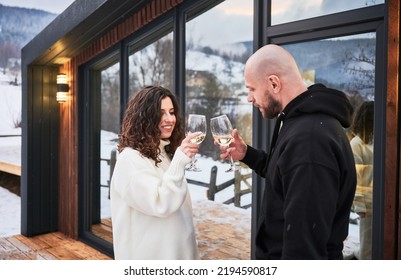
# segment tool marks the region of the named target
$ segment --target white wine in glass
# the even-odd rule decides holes
[[[207,127],[206,118],[204,115],[193,114],[189,114],[186,129],[186,134],[190,133],[199,132],[203,133],[199,135],[198,136],[191,139],[190,142],[198,144],[202,143],[206,136]],[[202,170],[196,166],[195,155],[193,158],[192,156],[191,164],[185,169],[188,171],[194,171],[198,172]]]
[[[213,137],[216,142],[221,146],[229,146],[233,139],[232,132],[232,126],[230,121],[227,116],[228,115],[220,115],[222,116],[215,117],[210,120],[210,126]],[[229,154],[230,162],[230,168],[225,172],[230,172],[236,170],[237,170],[237,168],[232,158],[231,154]]]

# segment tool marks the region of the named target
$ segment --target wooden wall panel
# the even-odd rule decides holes
[[[401,122],[401,117],[400,113],[401,99],[400,87],[401,77],[400,73],[401,69],[400,47],[401,27],[401,5],[400,1],[395,0],[391,0],[390,3],[389,9],[391,12],[389,18],[389,23],[391,23],[392,27],[389,31],[389,41],[392,41],[391,45],[389,44],[391,53],[394,55],[388,59],[391,61],[393,58],[396,63],[391,70],[398,74],[394,78],[394,89],[397,94],[396,99],[397,104],[398,120],[397,126],[394,130],[398,131],[398,141],[399,145],[398,149],[399,153],[398,162],[398,209],[397,213],[398,227],[398,231],[395,237],[397,241],[397,258],[395,259],[401,260]]]
[[[77,158],[78,128],[77,115],[76,92],[77,92],[75,80],[76,72],[73,64],[69,62],[60,69],[63,73],[66,73],[69,78],[70,91],[69,92],[68,101],[60,105],[60,137],[59,141],[60,145],[59,154],[59,230],[68,236],[77,239],[78,237],[78,181]]]
[[[401,259],[401,243],[400,232],[401,228],[400,213],[401,212],[400,205],[400,160],[401,154],[400,139],[399,100],[400,96],[399,89],[399,77],[400,64],[399,51],[400,29],[400,5],[399,0],[388,0],[388,41],[387,90],[386,128],[386,160],[384,214],[384,250],[383,255],[384,259]]]

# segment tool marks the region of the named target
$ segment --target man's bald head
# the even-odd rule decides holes
[[[282,47],[272,44],[264,46],[255,52],[248,60],[246,64],[246,70],[252,71],[253,75],[260,76],[259,78],[263,78],[267,75],[276,75],[283,79],[288,76],[300,76],[298,68],[296,63],[294,59],[290,53]]]
[[[292,55],[285,49],[277,45],[270,44],[264,46],[255,52],[248,60],[245,66],[245,71],[244,75],[246,85],[249,91],[248,96],[248,101],[251,102],[261,110],[263,115],[269,117],[276,115],[293,99],[300,94],[307,90],[300,73],[296,62]]]

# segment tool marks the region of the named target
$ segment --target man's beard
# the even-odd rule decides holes
[[[267,99],[267,108],[264,108],[262,112],[262,116],[265,118],[272,119],[278,116],[278,115],[281,111],[282,110],[281,105],[278,100],[274,99],[274,97],[267,91],[265,92]]]

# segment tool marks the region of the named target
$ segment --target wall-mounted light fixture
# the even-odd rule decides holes
[[[67,75],[63,73],[59,73],[57,76],[57,101],[60,103],[65,102],[67,99],[67,94],[69,90],[69,86],[67,82]]]

